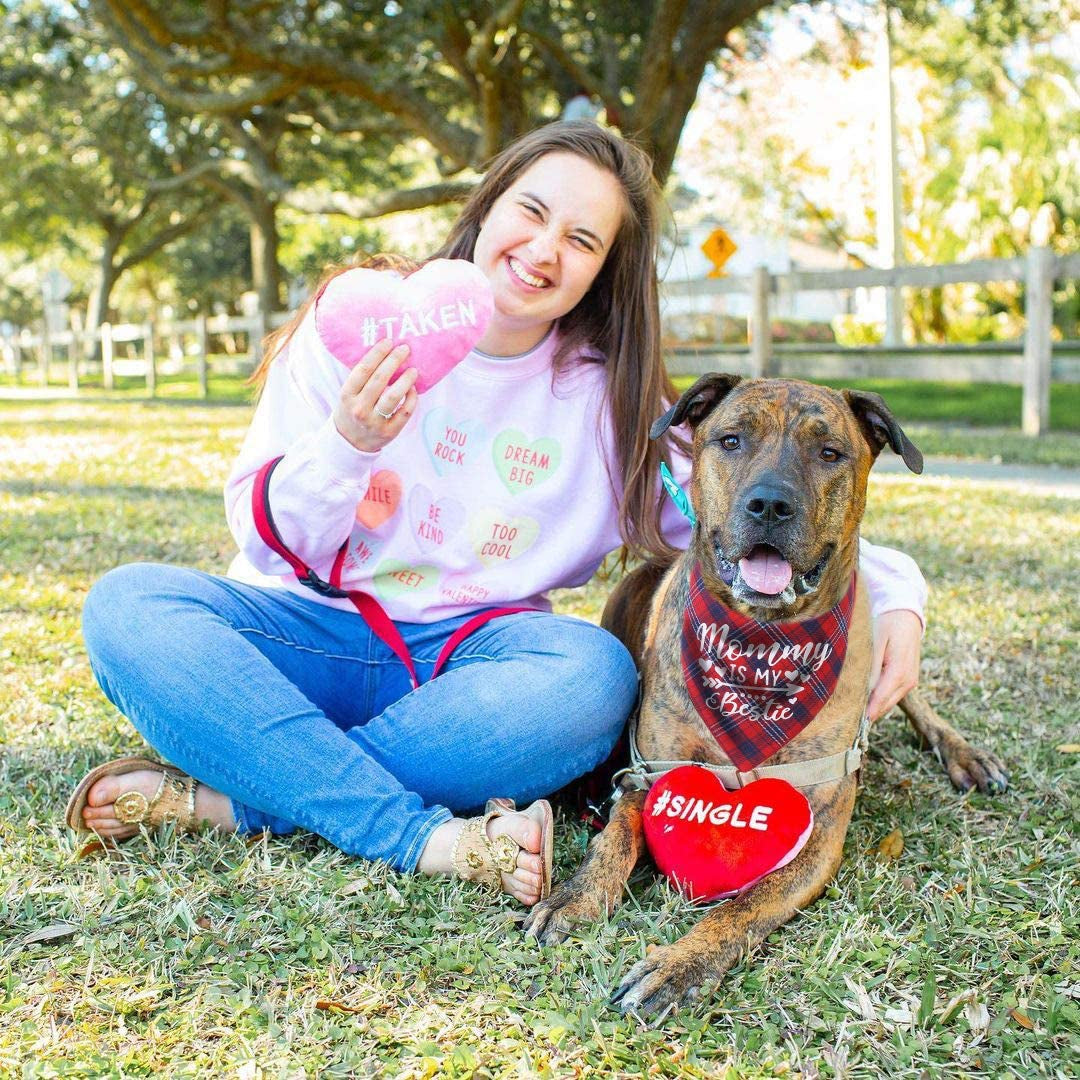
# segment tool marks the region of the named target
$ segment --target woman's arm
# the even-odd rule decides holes
[[[274,361],[250,426],[225,486],[226,514],[231,531],[246,559],[260,572],[277,575],[291,573],[290,566],[266,547],[255,529],[251,501],[255,473],[270,459],[284,455],[270,480],[269,502],[275,523],[287,547],[318,571],[329,568],[339,546],[352,530],[357,505],[366,491],[376,453],[366,453],[351,445],[335,426],[333,414],[339,404],[347,370],[322,346],[315,329],[313,307],[289,343],[286,353]]]
[[[906,693],[917,685],[927,592],[926,583],[914,560],[901,552],[860,540],[860,570],[868,588],[874,627],[874,651],[871,672],[872,690],[867,710],[871,719],[876,720],[894,706]]]

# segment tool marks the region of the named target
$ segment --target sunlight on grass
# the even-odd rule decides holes
[[[563,947],[540,951],[521,936],[513,907],[458,883],[402,876],[348,857],[315,838],[176,837],[167,830],[131,843],[115,858],[76,860],[60,814],[71,785],[90,764],[145,747],[94,686],[79,633],[79,610],[87,589],[108,567],[136,559],[159,559],[221,572],[232,553],[219,490],[244,428],[246,409],[130,402],[4,405],[0,410],[0,902],[0,1075],[636,1076],[921,1075],[1067,1076],[1077,1039],[1076,756],[1057,749],[1077,737],[1077,503],[915,477],[873,479],[865,534],[913,554],[932,584],[923,681],[940,708],[973,739],[994,747],[1012,769],[1013,788],[1005,797],[959,796],[895,716],[877,726],[840,873],[824,896],[690,1007],[653,1029],[611,1012],[604,999],[650,941],[673,941],[698,914],[648,871],[638,871],[625,906]],[[566,805],[557,832],[557,874],[577,865],[589,834]],[[559,609],[596,620],[610,586],[597,582],[556,596]],[[877,857],[876,844],[895,828],[904,835],[904,854],[894,862]],[[49,927],[52,940],[26,940]]]

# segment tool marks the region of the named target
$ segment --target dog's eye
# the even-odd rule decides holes
[[[831,447],[824,447],[821,451],[820,455],[823,460],[827,462],[835,462],[840,461],[843,455],[838,451]]]
[[[740,444],[740,438],[736,435],[730,434],[721,437],[719,441],[722,447],[726,450],[732,451],[739,448]]]

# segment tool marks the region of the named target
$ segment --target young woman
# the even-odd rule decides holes
[[[162,820],[248,832],[310,829],[344,850],[409,871],[460,874],[534,904],[549,887],[552,813],[543,796],[589,770],[608,755],[632,707],[637,687],[633,663],[620,643],[591,623],[550,613],[549,589],[586,583],[606,554],[623,544],[636,554],[660,554],[686,542],[689,528],[661,495],[657,469],[663,456],[684,479],[689,465],[678,443],[651,444],[647,428],[675,396],[660,356],[656,279],[657,199],[649,161],[639,149],[592,123],[557,123],[528,134],[499,155],[467,204],[439,256],[472,261],[493,290],[494,312],[476,348],[435,387],[418,396],[415,368],[394,377],[408,353],[385,342],[364,349],[345,331],[356,314],[348,270],[332,278],[268,352],[262,397],[225,491],[229,521],[241,551],[226,579],[172,566],[130,565],[110,572],[90,591],[83,626],[93,669],[104,691],[172,767],[134,758],[107,764],[85,777],[68,806],[68,823],[118,841]],[[865,545],[862,569],[870,583],[883,668],[871,708],[880,714],[913,685],[918,663],[924,585],[916,567],[902,554]],[[282,545],[320,576],[375,597],[399,633],[421,684],[413,690],[407,667],[348,599],[306,589],[267,539],[252,498],[261,489]],[[478,611],[507,606],[530,609],[494,618],[457,643],[442,674],[430,679],[440,649]],[[455,814],[487,806],[468,822]],[[266,484],[264,465],[281,457]],[[520,813],[513,800],[537,799]]]

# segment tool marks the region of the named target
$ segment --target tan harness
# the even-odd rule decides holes
[[[868,715],[864,711],[853,747],[829,756],[782,764],[762,766],[743,772],[730,765],[718,765],[695,761],[648,761],[643,758],[638,749],[636,736],[639,711],[635,710],[628,727],[631,765],[614,775],[615,798],[629,791],[648,790],[659,778],[672,769],[687,765],[697,765],[714,773],[728,791],[740,788],[758,779],[776,778],[785,780],[797,788],[808,787],[840,780],[854,773],[860,768],[868,740],[870,724]]]

